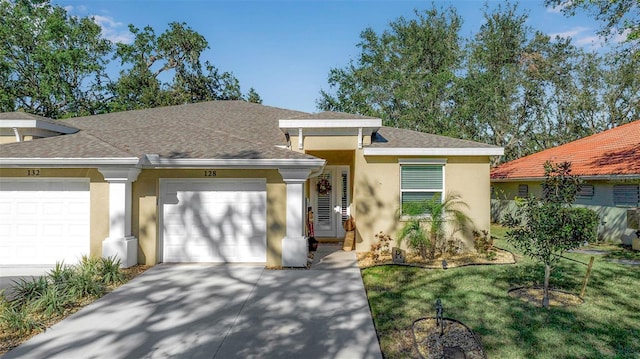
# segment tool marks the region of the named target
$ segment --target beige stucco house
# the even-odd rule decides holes
[[[398,211],[402,202],[427,198],[439,193],[458,192],[467,203],[477,229],[490,229],[490,157],[503,154],[502,148],[479,143],[382,126],[380,119],[333,112],[311,114],[238,101],[218,101],[116,113],[55,121],[22,113],[0,113],[0,265],[49,264],[62,260],[73,262],[81,255],[118,256],[125,266],[166,262],[254,262],[272,266],[305,266],[307,251],[307,207],[312,207],[315,237],[340,238],[344,236],[343,222],[351,215],[356,221],[356,251],[368,251],[376,233],[383,231],[395,236],[403,218]],[[457,234],[471,247],[470,234]],[[318,190],[318,181],[331,187]]]

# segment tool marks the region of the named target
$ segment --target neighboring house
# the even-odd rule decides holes
[[[307,259],[307,207],[313,207],[315,237],[343,238],[343,223],[350,214],[356,221],[356,251],[368,251],[376,233],[383,231],[395,236],[400,223],[399,204],[451,191],[458,192],[469,205],[469,214],[478,229],[490,229],[490,157],[502,154],[504,149],[479,143],[381,126],[381,119],[331,112],[311,114],[238,101],[216,101],[52,121],[17,112],[0,115],[1,128],[11,128],[10,136],[41,128],[51,131],[34,140],[0,145],[0,265],[51,264],[58,260],[75,261],[80,254],[99,256],[118,255],[126,266],[167,262],[254,262],[272,266],[304,266]],[[471,233],[465,233],[460,239],[472,247]],[[318,190],[319,181],[332,187]]]
[[[572,162],[572,173],[579,176],[585,181],[575,203],[576,205],[594,209],[600,216],[599,238],[608,240],[621,241],[628,245],[635,236],[635,230],[627,228],[627,209],[640,207],[640,120],[612,129],[500,165],[491,171],[492,193],[492,221],[500,221],[505,211],[513,210],[513,198],[518,197],[525,197],[531,194],[538,197],[541,193],[541,184],[544,177],[543,164],[548,160],[554,162]]]

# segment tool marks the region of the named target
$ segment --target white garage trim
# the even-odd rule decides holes
[[[67,178],[0,178],[0,265],[50,265],[63,260],[67,263],[75,263],[83,255],[88,255],[90,248],[90,202],[89,179]]]
[[[158,258],[163,262],[243,262],[266,263],[266,179],[239,179],[160,179],[159,194],[159,231]]]

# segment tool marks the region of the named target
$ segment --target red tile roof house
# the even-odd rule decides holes
[[[382,126],[381,119],[334,112],[311,114],[239,101],[215,101],[202,103],[114,113],[55,121],[23,113],[0,113],[0,265],[52,264],[61,259],[72,263],[80,255],[107,256],[116,255],[128,266],[138,263],[151,265],[162,262],[251,262],[274,266],[305,266],[307,261],[307,208],[312,206],[315,237],[344,239],[343,223],[350,214],[356,223],[356,251],[367,251],[381,230],[395,236],[402,220],[398,213],[401,203],[455,191],[469,204],[469,214],[478,229],[490,229],[490,159],[503,153],[502,147]],[[457,234],[466,246],[473,247],[471,233]]]
[[[541,195],[541,183],[544,176],[543,164],[548,160],[554,162],[568,161],[572,163],[572,173],[581,177],[585,182],[575,204],[594,209],[601,218],[599,237],[606,240],[621,241],[625,244],[630,244],[635,237],[635,229],[627,228],[627,209],[640,207],[640,120],[633,122],[556,147],[551,148],[501,165],[491,170],[492,194],[492,221],[499,221],[506,210],[512,210],[514,196],[524,197],[530,194]]]

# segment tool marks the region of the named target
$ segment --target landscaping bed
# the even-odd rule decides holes
[[[533,288],[542,286],[544,266],[514,252],[518,258],[518,264],[500,266],[478,265],[442,270],[428,270],[413,266],[374,266],[362,270],[363,278],[384,358],[419,358],[421,354],[413,339],[413,323],[419,318],[435,316],[435,299],[441,299],[445,317],[454,318],[473,330],[489,358],[637,358],[640,348],[640,298],[633,289],[639,286],[640,268],[616,263],[599,258],[595,261],[582,304],[558,306],[545,309],[509,294],[510,289],[521,287]],[[575,296],[580,292],[590,254],[566,253],[567,257],[574,260],[561,260],[551,276],[550,286]],[[497,240],[495,244],[508,250],[514,250],[506,241]],[[492,234],[499,235],[505,229],[492,227]]]
[[[138,265],[127,268],[119,268],[119,262],[111,259],[94,258],[84,257],[79,264],[71,266],[58,265],[44,276],[18,282],[10,299],[0,294],[0,356],[72,314],[147,270],[150,266]]]

